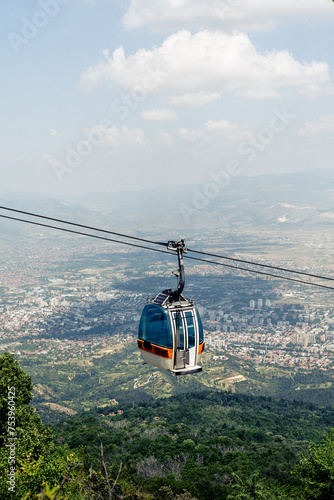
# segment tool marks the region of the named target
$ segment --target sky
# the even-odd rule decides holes
[[[0,190],[65,197],[91,193],[141,190],[163,185],[206,185],[211,181],[242,175],[249,176],[310,170],[333,170],[334,134],[334,2],[330,0],[11,0],[0,5],[1,115]]]

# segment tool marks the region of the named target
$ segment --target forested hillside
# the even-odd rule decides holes
[[[115,474],[122,463],[118,494],[129,492],[130,485],[138,491],[150,493],[156,498],[175,498],[163,495],[167,490],[176,495],[186,490],[193,498],[210,499],[236,498],[237,491],[249,495],[253,491],[255,496],[248,498],[301,498],[297,476],[291,473],[301,453],[308,448],[310,441],[319,442],[324,429],[329,430],[333,422],[333,409],[275,400],[263,397],[254,397],[215,391],[205,391],[171,397],[135,405],[121,405],[109,407],[72,418],[57,427],[58,439],[76,449],[83,449],[89,462],[97,466],[100,459],[100,443],[103,443],[105,457]]]
[[[311,405],[299,402],[252,396],[207,389],[139,403],[108,405],[78,414],[47,430],[30,407],[32,382],[11,354],[5,354],[0,357],[0,376],[1,394],[6,395],[8,386],[15,386],[17,397],[14,410],[8,396],[1,399],[0,458],[0,487],[3,499],[33,499],[37,498],[91,500],[116,498],[157,500],[268,499],[332,499],[334,494],[334,462],[333,407]],[[15,492],[8,490],[8,482],[11,435],[7,423],[11,411],[15,411]]]

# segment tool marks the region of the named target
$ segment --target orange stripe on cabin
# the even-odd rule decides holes
[[[199,345],[198,351],[198,355],[200,355],[204,350],[205,342],[203,342],[203,343]]]
[[[150,353],[153,354],[160,356],[167,359],[172,359],[173,357],[173,349],[170,349],[159,346],[152,344],[151,345],[151,349],[144,347],[144,341],[138,338],[137,342],[140,349]]]

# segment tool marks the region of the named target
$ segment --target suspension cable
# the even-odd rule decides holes
[[[38,214],[21,210],[0,206],[0,209],[18,213],[65,224],[95,231],[113,235],[155,245],[166,247],[166,243],[153,241],[151,240],[112,231],[72,222],[61,219],[45,216]],[[211,257],[216,257],[218,258],[251,265],[281,271],[330,281],[334,281],[334,278],[301,271],[294,270],[282,267],[250,261],[242,259],[225,256],[191,249],[188,248],[188,251],[194,253]]]
[[[38,222],[23,219],[4,215],[0,214],[1,218],[18,221],[34,225],[58,230],[66,232],[94,238],[107,241],[112,242],[143,249],[150,250],[157,252],[174,255],[173,252],[166,251],[154,248],[144,246],[133,243],[128,242],[124,242],[117,240],[105,237],[83,232],[55,226]]]
[[[222,263],[215,261],[193,257],[184,254],[184,258],[190,259],[211,264],[232,268],[258,274],[286,280],[305,284],[323,288],[331,290],[334,290],[334,287],[332,287],[325,285],[308,281],[300,280],[295,278],[291,278],[279,275],[263,272],[265,271],[260,271],[252,269],[236,266],[229,264]]]
[[[162,250],[137,244],[133,243],[116,240],[109,238],[88,233],[83,232],[42,223],[9,216],[0,214],[1,218],[18,221],[38,226],[54,229],[65,232],[89,237],[101,240],[112,242],[129,246],[157,252],[171,255],[175,255],[174,253],[167,250]],[[327,289],[334,290],[334,287],[297,279],[273,274],[251,269],[241,267],[215,261],[184,255],[184,257],[192,260],[221,266],[267,276],[271,277],[318,287]]]
[[[259,266],[276,270],[278,270],[292,273],[322,279],[332,281],[334,281],[334,278],[318,275],[301,271],[294,270],[282,267],[275,266],[267,264],[263,264],[237,258],[234,258],[201,251],[193,250],[188,248],[188,251],[191,252],[212,257],[217,257],[217,258],[229,260],[237,262],[249,264],[255,266]]]
[[[156,242],[146,239],[129,235],[124,234],[102,229],[90,226],[72,222],[60,219],[45,216],[38,214],[10,208],[2,206],[0,206],[0,209],[18,213],[48,220],[82,228],[113,235],[134,240],[142,241],[143,242],[162,246],[166,247],[166,244],[161,242]]]

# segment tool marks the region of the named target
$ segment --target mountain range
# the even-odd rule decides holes
[[[191,186],[161,186],[142,191],[127,191],[108,194],[104,193],[90,193],[71,199],[61,200],[39,195],[4,192],[0,192],[1,205],[80,223],[113,229],[126,229],[131,234],[148,233],[159,233],[172,230],[196,231],[211,230],[271,229],[280,230],[313,229],[330,228],[334,221],[334,175],[329,172],[309,171],[287,174],[264,175],[253,177],[236,177],[221,185],[209,176],[206,184]],[[21,234],[27,229],[15,222],[0,220],[0,229],[3,234]],[[5,215],[16,215],[0,210]]]

